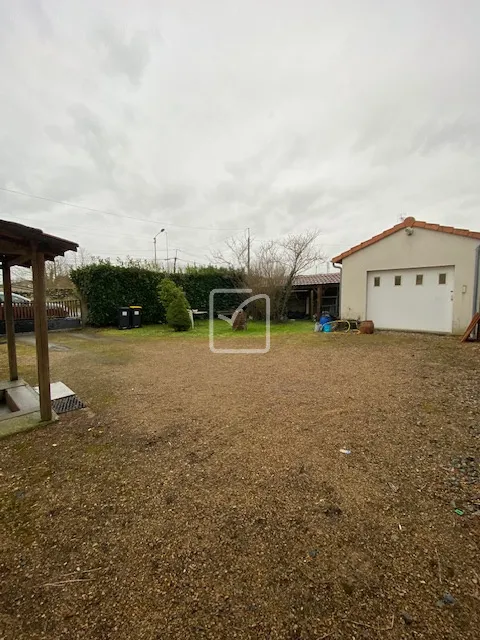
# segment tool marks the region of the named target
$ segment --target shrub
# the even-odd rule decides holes
[[[168,306],[167,313],[167,324],[176,331],[188,331],[191,327],[191,321],[188,309],[188,304],[185,296],[182,292],[178,292]]]
[[[161,303],[166,314],[170,304],[174,299],[177,296],[182,292],[182,289],[173,282],[169,277],[165,277],[160,283],[157,288],[158,292],[158,296]]]

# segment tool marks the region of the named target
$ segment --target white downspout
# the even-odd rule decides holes
[[[480,245],[478,245],[476,249],[475,266],[474,280],[473,295],[473,309],[472,318],[480,309],[479,283],[480,279]]]
[[[341,278],[338,290],[338,316],[341,317],[341,312],[340,314],[341,308],[341,299],[342,271],[342,265],[339,263],[332,263],[334,268],[339,269],[340,271]]]

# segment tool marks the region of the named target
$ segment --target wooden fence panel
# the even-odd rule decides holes
[[[79,299],[67,299],[60,301],[47,301],[47,317],[52,318],[63,318],[70,317],[81,318],[81,305]],[[34,308],[33,304],[23,303],[13,303],[13,314],[15,320],[34,320]],[[0,321],[4,321],[4,303],[0,303]]]

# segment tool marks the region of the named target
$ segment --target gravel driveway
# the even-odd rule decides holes
[[[403,638],[477,638],[480,624],[480,483],[478,471],[480,433],[479,346],[441,337],[385,334],[371,336],[310,334],[275,338],[269,355],[211,355],[205,339],[136,339],[132,332],[119,340],[80,340],[64,334],[54,341],[75,348],[51,353],[52,379],[65,381],[90,408],[63,416],[58,424],[0,442],[0,510],[4,530],[0,538],[0,639],[238,639]],[[20,353],[33,383],[33,349],[24,345]],[[0,355],[3,370],[6,359],[5,346]]]

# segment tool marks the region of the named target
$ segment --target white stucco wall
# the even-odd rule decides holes
[[[452,333],[462,334],[472,318],[476,248],[480,244],[478,240],[462,236],[414,227],[413,235],[409,236],[403,229],[367,247],[360,250],[343,260],[341,286],[341,317],[366,319],[367,297],[367,272],[388,269],[420,268],[451,265],[455,267]]]

